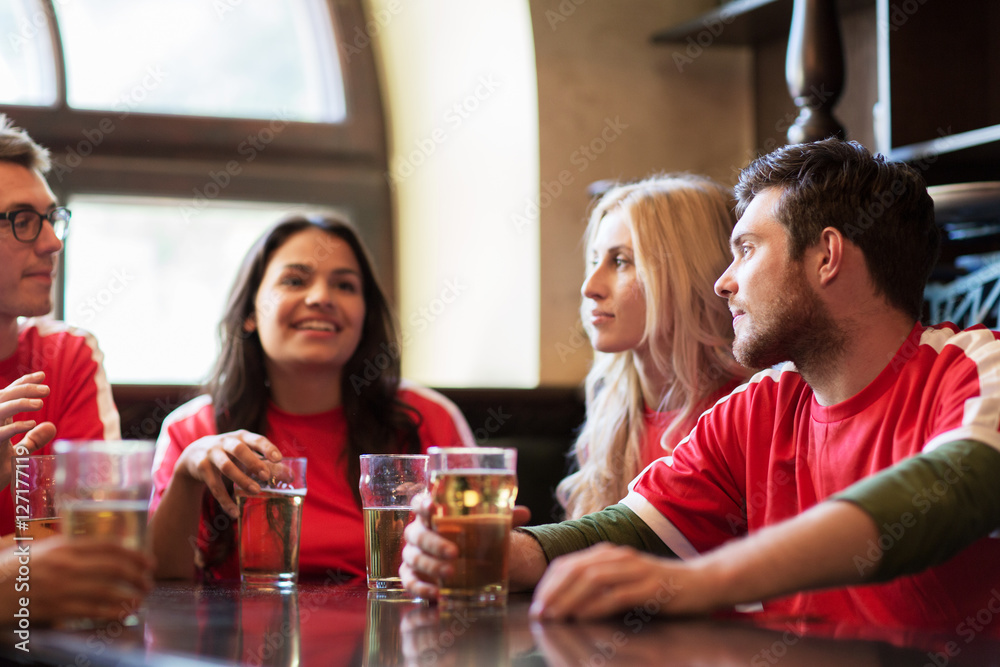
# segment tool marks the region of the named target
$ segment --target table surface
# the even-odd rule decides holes
[[[873,628],[843,628],[795,619],[771,618],[763,614],[729,614],[722,617],[695,619],[660,619],[649,615],[655,608],[638,608],[602,623],[535,623],[528,618],[529,595],[512,595],[506,610],[463,610],[448,612],[400,596],[371,592],[356,583],[338,585],[302,581],[291,593],[234,586],[200,586],[192,583],[161,582],[148,599],[143,623],[126,629],[116,622],[102,629],[79,631],[31,628],[27,654],[15,648],[9,632],[3,633],[0,651],[4,657],[41,663],[87,667],[102,665],[183,665],[187,664],[431,666],[504,665],[587,667],[611,665],[798,666],[943,665],[1000,665],[1000,641],[977,635],[936,636],[925,632],[879,631]]]

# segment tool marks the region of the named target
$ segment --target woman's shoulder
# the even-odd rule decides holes
[[[470,444],[474,442],[471,430],[463,414],[454,402],[436,390],[423,386],[408,380],[402,379],[397,395],[401,400],[421,414],[425,425],[429,422],[433,423],[450,422],[458,432],[465,444]]]
[[[415,408],[422,411],[423,408],[444,410],[461,414],[456,405],[448,398],[439,392],[406,379],[401,379],[397,395],[400,399]]]
[[[165,417],[162,424],[161,431],[165,431],[172,426],[183,426],[187,428],[210,428],[214,431],[215,425],[213,403],[210,395],[204,393],[178,406]]]

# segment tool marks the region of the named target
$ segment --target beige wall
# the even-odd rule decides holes
[[[540,385],[549,386],[580,384],[588,369],[592,353],[579,321],[580,286],[584,270],[581,240],[588,204],[587,185],[601,179],[635,179],[656,171],[693,171],[731,183],[754,147],[753,58],[750,49],[712,45],[679,69],[674,56],[679,47],[650,44],[652,33],[697,15],[716,4],[705,0],[530,0],[538,81],[541,192],[540,197]]]

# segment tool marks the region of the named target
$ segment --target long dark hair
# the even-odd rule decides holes
[[[360,267],[366,312],[358,347],[345,365],[341,378],[341,400],[347,431],[348,470],[352,480],[359,478],[359,454],[396,452],[420,453],[419,414],[397,398],[400,381],[400,347],[393,314],[375,273],[371,259],[354,227],[344,219],[332,215],[314,216],[293,215],[282,220],[265,232],[249,251],[238,273],[220,326],[221,352],[207,386],[212,397],[217,428],[220,433],[240,429],[266,434],[267,427],[267,403],[269,398],[264,353],[257,331],[246,332],[243,325],[254,312],[255,299],[271,256],[291,237],[307,229],[315,228],[344,241],[350,246]],[[317,256],[329,251],[321,242],[315,249]],[[358,503],[357,484],[352,484]]]

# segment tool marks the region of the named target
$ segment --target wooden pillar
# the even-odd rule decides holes
[[[792,19],[786,61],[786,81],[793,100],[800,112],[796,120],[788,129],[787,136],[791,144],[818,140],[833,136],[845,138],[845,128],[834,118],[832,110],[842,92],[844,76],[844,62],[836,0],[794,0]]]

